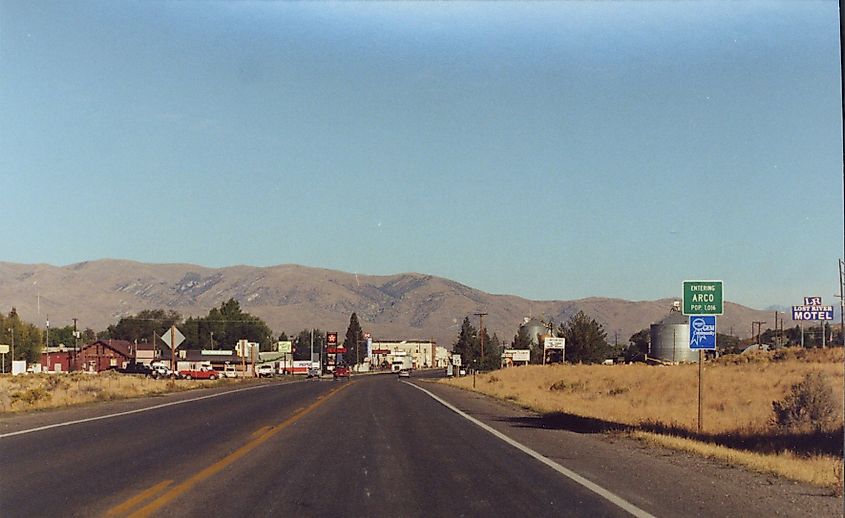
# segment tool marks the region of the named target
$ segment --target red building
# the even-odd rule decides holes
[[[51,347],[41,354],[40,360],[42,371],[63,372],[68,372],[73,370],[74,360],[74,351],[63,346]]]
[[[79,352],[77,352],[74,364],[75,370],[80,370],[92,372],[99,372],[116,367],[122,367],[128,362],[134,359],[134,343],[122,340],[109,340],[98,340],[94,343],[83,346]]]

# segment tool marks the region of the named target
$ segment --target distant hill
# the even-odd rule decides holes
[[[185,316],[205,316],[210,309],[231,298],[238,300],[244,310],[265,320],[276,333],[283,331],[291,334],[312,326],[331,331],[345,332],[352,312],[357,312],[363,328],[377,339],[432,339],[449,348],[456,339],[463,318],[479,311],[486,311],[485,324],[491,335],[495,332],[504,340],[512,340],[524,316],[534,316],[560,323],[581,310],[603,324],[610,342],[625,343],[632,334],[661,319],[668,313],[672,300],[638,301],[604,298],[590,298],[568,301],[534,301],[511,295],[496,295],[477,290],[448,279],[416,273],[372,276],[294,265],[263,267],[240,266],[212,268],[186,264],[151,264],[120,260],[99,260],[59,267],[41,264],[33,265],[0,262],[0,310],[5,314],[14,306],[23,320],[43,326],[48,316],[53,327],[67,326],[75,316],[81,327],[102,330],[122,317],[148,309],[173,309]],[[770,313],[726,302],[726,314],[719,319],[720,332],[749,337],[753,320],[774,321]],[[478,326],[477,317],[471,316],[473,325]]]

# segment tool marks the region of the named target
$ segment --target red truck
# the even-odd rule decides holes
[[[185,379],[204,379],[215,380],[220,377],[218,372],[212,368],[210,364],[202,365],[197,368],[179,370],[178,373],[179,377]]]

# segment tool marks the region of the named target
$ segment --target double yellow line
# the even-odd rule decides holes
[[[233,452],[203,469],[179,484],[171,488],[141,508],[136,507],[169,487],[174,481],[165,480],[145,490],[120,504],[109,509],[105,516],[110,517],[126,516],[133,518],[139,518],[148,517],[190,490],[197,484],[213,476],[280,432],[321,405],[333,395],[351,384],[345,383],[320,397],[307,407],[299,409],[287,419],[276,425],[269,427],[263,427],[253,434],[254,438]]]

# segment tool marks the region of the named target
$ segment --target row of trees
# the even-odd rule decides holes
[[[189,317],[185,321],[177,311],[145,310],[136,315],[121,318],[117,324],[108,327],[106,331],[97,336],[101,339],[118,339],[141,343],[154,343],[175,324],[186,338],[182,347],[188,349],[214,349],[223,346],[230,347],[242,338],[260,344],[260,350],[271,350],[277,339],[282,340],[288,338],[283,334],[276,339],[271,329],[263,320],[242,310],[238,301],[230,299],[221,304],[219,308],[212,308],[205,317]]]
[[[566,361],[574,363],[598,363],[618,353],[607,341],[607,335],[601,324],[583,312],[579,312],[570,318],[570,320],[557,326],[552,325],[553,335],[566,339]],[[462,362],[482,370],[491,370],[499,368],[504,345],[495,333],[492,337],[487,334],[486,328],[479,332],[470,322],[469,317],[465,317],[457,340],[453,346],[453,353],[462,355]],[[544,351],[538,340],[533,340],[525,327],[521,326],[508,347],[512,349],[531,349],[531,363],[542,363]],[[484,358],[481,354],[481,338],[483,334]]]

